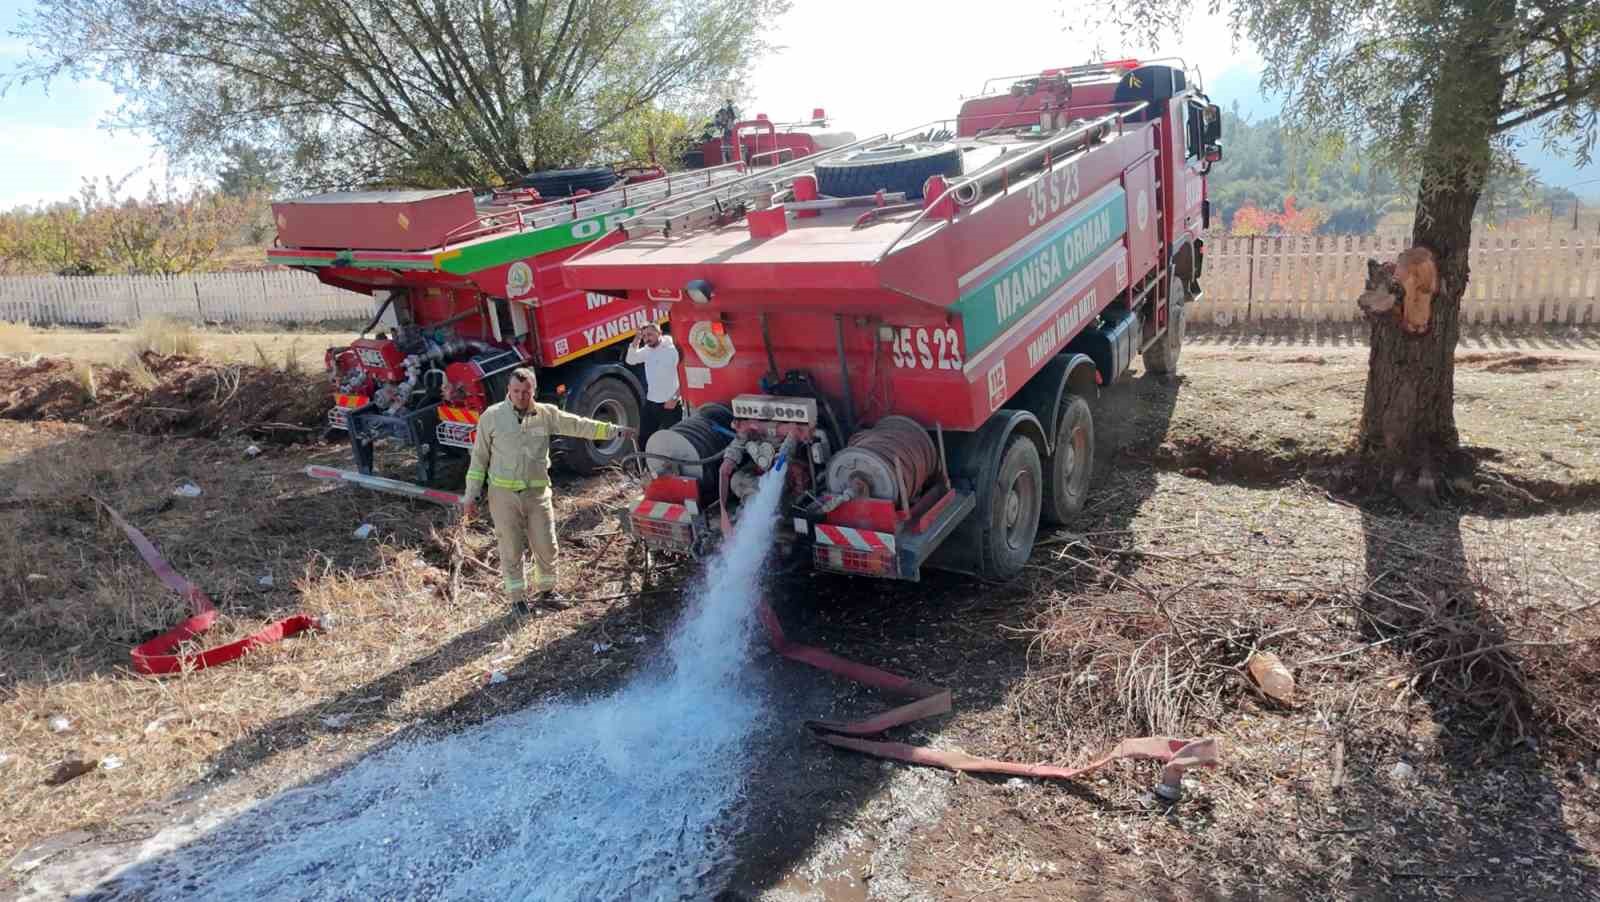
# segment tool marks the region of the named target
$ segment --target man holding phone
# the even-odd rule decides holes
[[[645,442],[656,429],[667,427],[680,418],[678,365],[680,356],[671,336],[664,336],[656,323],[648,323],[638,331],[624,358],[629,365],[643,365],[645,370],[646,394],[641,420],[640,440]]]

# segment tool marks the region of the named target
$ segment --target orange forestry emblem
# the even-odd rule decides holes
[[[402,230],[408,230],[410,221],[408,217],[402,212],[397,215],[396,222]]]

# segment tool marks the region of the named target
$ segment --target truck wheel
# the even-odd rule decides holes
[[[603,377],[592,382],[568,408],[574,414],[588,418],[639,428],[641,422],[640,401],[630,387],[619,379],[612,377]],[[579,474],[587,475],[607,466],[620,462],[624,454],[631,453],[631,446],[625,438],[617,437],[608,441],[600,442],[569,438],[564,460],[568,467]]]
[[[1160,375],[1172,375],[1178,372],[1186,319],[1185,307],[1188,296],[1183,279],[1174,273],[1169,284],[1168,329],[1158,341],[1143,352],[1143,360],[1146,370],[1150,373]]]
[[[1047,462],[1044,474],[1046,502],[1042,512],[1044,522],[1054,525],[1063,525],[1082,511],[1087,495],[1092,472],[1095,441],[1093,420],[1089,404],[1083,397],[1067,393],[1064,397],[1066,408],[1059,419],[1053,443],[1054,451]]]
[[[850,153],[841,159],[819,162],[815,168],[819,192],[826,196],[845,197],[870,195],[880,190],[888,192],[905,192],[908,199],[921,198],[926,179],[932,175],[957,176],[963,172],[961,148],[945,144],[928,145],[907,142],[868,148]]]
[[[995,481],[988,495],[984,536],[984,576],[1006,581],[1019,575],[1031,554],[1040,521],[1042,502],[1043,473],[1038,449],[1032,441],[1021,435],[1013,435],[1006,444]]]

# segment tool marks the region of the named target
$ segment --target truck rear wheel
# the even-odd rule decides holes
[[[1184,280],[1179,274],[1173,274],[1169,283],[1168,320],[1167,330],[1161,338],[1143,352],[1143,361],[1147,372],[1159,375],[1173,375],[1178,372],[1186,319],[1185,309],[1188,295]]]
[[[1039,526],[1043,495],[1043,475],[1039,452],[1033,441],[1022,435],[1012,435],[1004,447],[994,484],[988,493],[983,540],[984,576],[1006,581],[1019,575],[1031,554]]]
[[[639,429],[641,421],[640,400],[632,389],[620,379],[608,376],[597,379],[584,389],[581,395],[567,408],[576,415]],[[580,439],[568,439],[564,460],[568,467],[579,474],[588,475],[607,466],[620,463],[624,455],[631,452],[631,446],[626,438],[617,437],[607,441],[591,441]]]
[[[1066,405],[1059,419],[1053,443],[1054,450],[1046,464],[1044,472],[1045,487],[1042,520],[1052,525],[1062,525],[1081,512],[1087,497],[1092,472],[1095,441],[1093,420],[1089,404],[1082,396],[1067,394],[1062,398]]]

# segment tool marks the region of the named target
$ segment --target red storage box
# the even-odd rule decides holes
[[[465,189],[344,192],[315,195],[273,204],[279,243],[287,247],[350,250],[422,251],[443,246],[447,233],[476,219],[476,211],[472,193]]]

